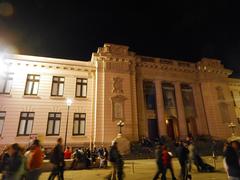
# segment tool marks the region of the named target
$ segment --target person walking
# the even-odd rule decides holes
[[[30,151],[27,157],[27,167],[28,171],[26,175],[26,180],[38,180],[41,173],[41,168],[43,161],[43,153],[41,149],[40,142],[38,139],[35,139],[32,144],[30,148]]]
[[[228,179],[231,180],[240,180],[240,171],[239,158],[234,146],[231,145],[233,144],[229,145],[228,145],[225,150],[224,155],[224,166],[226,169],[228,175]]]
[[[9,156],[8,160],[6,164],[6,169],[5,180],[21,180],[24,174],[23,170],[24,162],[21,152],[21,148],[20,148],[19,144],[15,143],[11,145],[9,149]]]
[[[64,155],[62,143],[62,138],[58,138],[57,143],[57,144],[54,148],[50,158],[50,162],[53,164],[53,168],[49,177],[48,180],[55,180],[53,179],[57,176],[59,180],[64,180],[64,168],[65,166]]]
[[[190,179],[192,178],[188,175],[187,171],[188,172],[187,166],[188,162],[188,157],[189,151],[187,147],[186,147],[187,145],[182,142],[181,142],[177,144],[177,150],[176,148],[177,154],[177,156],[181,167],[180,174],[180,179],[185,180]]]
[[[157,167],[157,171],[153,179],[153,180],[157,180],[158,179],[160,174],[161,174],[163,170],[162,159],[162,150],[161,145],[157,145],[159,146],[156,146],[155,154]]]
[[[9,152],[9,147],[7,146],[5,146],[1,155],[0,160],[1,158],[0,163],[0,167],[2,175],[2,180],[5,180],[6,176],[6,167],[7,167],[10,156],[8,150]]]
[[[112,166],[112,171],[111,180],[116,180],[116,176],[117,174],[117,179],[119,180],[123,180],[123,170],[124,162],[120,153],[117,146],[117,142],[113,140],[112,145],[110,148],[109,155],[109,161],[111,162]]]
[[[163,168],[161,169],[163,169],[162,174],[162,180],[166,180],[166,173],[168,169],[170,170],[172,178],[172,180],[176,180],[176,177],[175,177],[173,168],[172,163],[172,153],[171,153],[168,151],[166,146],[164,144],[162,147],[162,164]]]

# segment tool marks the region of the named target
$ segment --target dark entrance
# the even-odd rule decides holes
[[[148,131],[149,139],[154,140],[158,138],[159,137],[158,134],[158,126],[157,119],[149,119],[148,122]]]
[[[167,122],[167,132],[168,136],[172,139],[175,139],[174,126],[174,124],[173,119],[168,119]]]

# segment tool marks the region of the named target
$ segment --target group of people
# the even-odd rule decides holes
[[[194,163],[199,171],[201,170],[200,165],[197,160],[196,162],[196,157],[201,157],[197,155],[192,139],[187,138],[187,140],[186,141],[182,141],[176,142],[175,147],[176,145],[176,155],[178,159],[181,168],[179,177],[182,180],[192,179],[191,174],[192,164]],[[166,180],[166,174],[168,169],[170,170],[172,178],[172,180],[176,180],[177,179],[174,173],[174,171],[172,163],[172,159],[173,155],[168,149],[166,145],[162,144],[156,146],[155,154],[156,158],[157,167],[158,169],[153,179],[154,180],[158,179],[161,173],[161,178],[162,180]]]
[[[62,138],[58,138],[56,146],[53,149],[50,156],[50,161],[53,166],[50,174],[48,180],[53,180],[56,176],[60,180],[64,180],[65,159],[74,159],[71,165],[71,169],[76,169],[79,163],[84,163],[88,167],[98,162],[101,169],[107,167],[107,162],[110,161],[112,168],[112,172],[107,178],[113,180],[122,180],[124,176],[123,170],[124,162],[119,150],[117,142],[113,141],[109,151],[103,147],[93,149],[91,152],[89,148],[79,148],[72,152],[68,146],[65,151],[62,142]],[[41,173],[41,167],[43,163],[44,154],[39,140],[35,139],[24,152],[20,145],[16,143],[4,149],[0,157],[0,169],[2,173],[2,180],[38,180]],[[191,175],[192,163],[196,165],[198,171],[204,171],[204,166],[213,170],[214,168],[204,163],[200,156],[196,153],[195,148],[191,139],[187,139],[187,141],[181,141],[176,143],[176,154],[181,168],[179,177],[182,180],[192,179]],[[240,180],[240,144],[237,140],[230,143],[226,143],[224,147],[224,166],[227,172],[229,180]],[[177,179],[174,173],[172,162],[173,155],[164,144],[156,145],[155,156],[156,154],[156,161],[158,169],[153,179],[154,180],[158,179],[160,175],[162,180],[166,180],[166,173],[169,168],[173,180]]]
[[[65,159],[69,159],[72,158],[73,160],[70,169],[78,169],[79,165],[83,165],[83,167],[88,168],[91,166],[96,167],[102,168],[106,168],[107,166],[108,156],[108,152],[107,148],[103,147],[97,148],[95,147],[92,151],[88,148],[83,148],[85,147],[79,148],[77,148],[72,154],[69,147],[65,150],[64,155]]]
[[[40,144],[40,141],[36,139],[33,142],[25,151],[21,148],[19,144],[15,143],[8,147],[5,147],[1,155],[1,166],[0,166],[2,174],[2,179],[5,180],[19,180],[23,179],[30,180],[37,180],[41,173],[41,169],[40,169],[43,162],[44,155],[43,155]]]
[[[111,162],[113,169],[111,176],[111,179],[116,179],[116,177],[121,180],[123,175],[123,161],[119,151],[118,150],[116,142],[111,145],[109,153],[106,147],[94,148],[91,152],[89,148],[78,148],[72,153],[68,146],[64,152],[63,142],[62,138],[58,138],[57,143],[50,153],[49,159],[52,166],[51,172],[47,180],[54,180],[56,176],[60,180],[64,180],[65,159],[73,159],[70,169],[77,169],[77,166],[82,163],[85,167],[89,167],[97,163],[99,168],[106,168],[108,160]],[[35,139],[29,144],[25,151],[19,144],[15,143],[8,147],[4,148],[4,149],[0,157],[0,170],[2,174],[2,180],[38,180],[41,173],[43,161],[45,157],[44,151],[38,139]]]
[[[240,143],[237,141],[233,141],[229,143],[227,143],[225,144],[224,149],[224,166],[226,171],[228,175],[228,179],[231,180],[240,180]]]

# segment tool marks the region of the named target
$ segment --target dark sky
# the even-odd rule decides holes
[[[83,2],[83,0],[76,1],[66,0],[17,0],[13,1],[7,0],[0,0],[0,40],[17,48],[21,54],[25,54],[65,58],[89,60],[92,52],[96,51],[98,47],[102,46],[105,42],[122,44],[130,46],[130,49],[142,55],[183,60],[194,62],[198,61],[202,57],[211,57],[220,59],[225,66],[234,70],[236,76],[240,77],[240,17],[239,4],[233,0],[160,0],[153,1],[149,0],[130,1],[128,2],[115,0],[109,1],[89,1]],[[10,3],[8,5],[6,11],[6,3]],[[10,4],[13,8],[11,12]]]

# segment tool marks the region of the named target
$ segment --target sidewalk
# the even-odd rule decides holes
[[[153,177],[156,171],[156,167],[155,160],[153,159],[149,159],[145,160],[129,160],[125,161],[124,171],[126,176],[125,180],[151,180]],[[102,179],[106,176],[111,172],[111,168],[107,169],[96,169],[84,170],[66,171],[64,176],[66,180],[98,180]],[[193,166],[193,170],[192,174],[193,180],[226,180],[227,178],[226,174],[224,171],[223,167],[222,158],[218,158],[216,161],[217,172],[211,173],[198,173],[195,166]],[[173,164],[175,172],[176,177],[178,176],[180,168],[178,161],[174,158],[173,160]],[[213,162],[211,157],[204,157],[204,160],[209,164],[213,165]],[[48,177],[49,173],[43,173],[41,176],[40,180],[46,180]],[[167,176],[169,180],[171,179],[170,172],[168,172]]]

